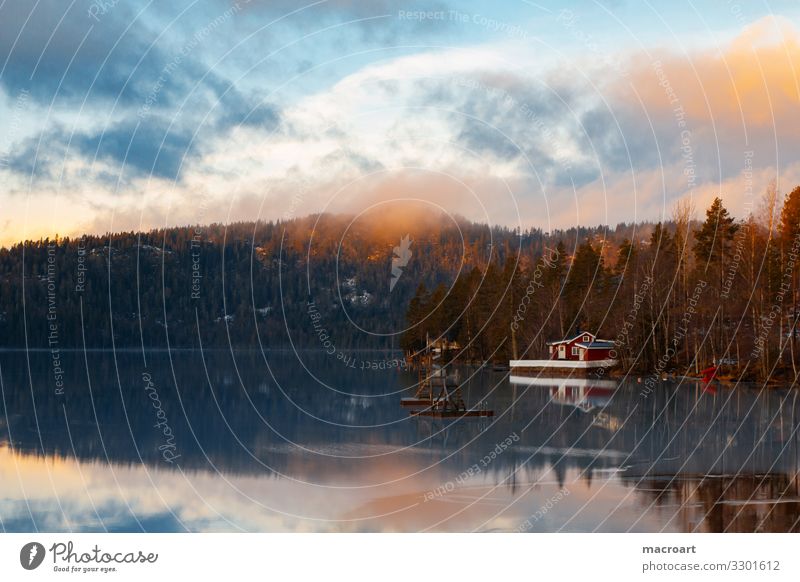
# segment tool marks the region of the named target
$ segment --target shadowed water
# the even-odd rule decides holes
[[[361,370],[362,361],[378,362],[383,354],[361,352],[350,363],[318,352],[178,352],[62,353],[63,395],[59,393],[50,352],[0,352],[0,527],[6,531],[768,531],[798,531],[800,518],[797,391],[665,383],[646,396],[637,382],[513,378],[501,372],[460,370],[468,405],[484,403],[496,412],[494,418],[442,419],[411,417],[398,400],[413,393],[416,374],[395,369]]]

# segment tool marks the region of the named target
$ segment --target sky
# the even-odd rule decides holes
[[[678,200],[691,199],[698,219],[716,194],[738,219],[758,210],[760,197],[773,178],[783,194],[800,184],[800,2],[731,0],[676,2],[482,0],[452,1],[331,0],[308,3],[287,1],[0,0],[0,246],[27,239],[258,219],[283,220],[319,212],[365,213],[390,200],[412,200],[432,210],[491,224],[545,229],[669,218]]]

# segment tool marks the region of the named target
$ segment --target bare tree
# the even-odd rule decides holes
[[[673,207],[672,218],[675,224],[675,243],[678,266],[678,300],[682,313],[687,311],[689,297],[689,262],[691,254],[691,223],[694,218],[696,207],[690,195],[677,201]],[[691,362],[689,341],[684,341],[685,360]],[[696,361],[696,371],[700,370]]]

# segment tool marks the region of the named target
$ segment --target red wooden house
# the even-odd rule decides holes
[[[551,360],[584,361],[593,361],[615,359],[616,355],[614,342],[609,340],[597,339],[594,333],[586,331],[576,333],[573,337],[559,341],[547,342],[549,358]]]

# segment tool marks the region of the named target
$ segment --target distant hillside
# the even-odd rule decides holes
[[[654,226],[650,224],[573,229],[546,234],[536,228],[523,233],[433,214],[386,208],[362,216],[317,215],[285,221],[184,227],[67,239],[28,241],[0,251],[0,347],[71,348],[86,346],[95,348],[184,347],[258,346],[259,339],[265,347],[323,348],[323,333],[339,348],[398,348],[399,337],[388,335],[403,328],[409,301],[421,283],[431,290],[440,284],[451,286],[460,270],[485,269],[489,261],[499,265],[519,253],[524,263],[533,265],[545,248],[563,240],[569,252],[585,239],[610,242],[604,249],[614,249],[624,238],[647,239]],[[390,292],[393,250],[409,234],[411,257]]]

